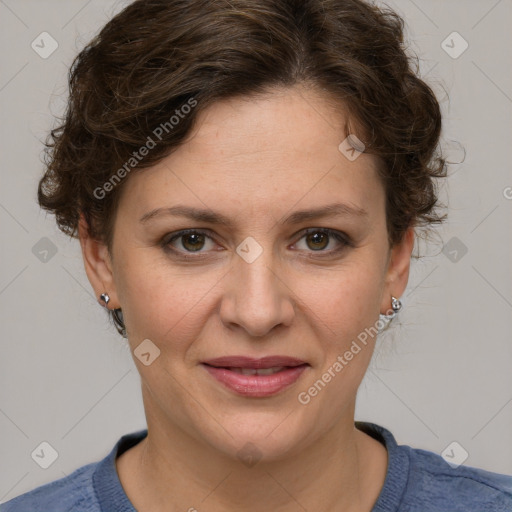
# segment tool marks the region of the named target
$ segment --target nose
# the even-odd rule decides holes
[[[237,326],[243,329],[252,337],[264,337],[277,326],[289,326],[293,319],[295,312],[293,304],[293,292],[285,280],[284,276],[280,277],[273,267],[271,251],[265,251],[254,261],[250,263],[241,258],[235,258],[232,270],[226,277],[227,283],[220,310],[221,319],[226,326],[232,329]]]

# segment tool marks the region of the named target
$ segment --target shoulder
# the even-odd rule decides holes
[[[410,503],[412,508],[424,510],[436,510],[494,512],[512,512],[512,476],[506,475],[468,466],[451,467],[440,455],[426,450],[408,448],[410,462],[408,486],[404,498],[404,504]]]
[[[100,507],[94,491],[93,485],[92,476],[96,468],[99,463],[95,462],[81,467],[66,477],[62,478],[36,488],[5,503],[0,506],[0,512],[47,512],[51,510],[53,512],[67,512],[71,510],[79,510],[83,512],[100,512]]]
[[[116,468],[116,458],[143,439],[147,434],[147,428],[139,431],[124,435],[120,438],[107,456],[99,461],[82,466],[69,475],[65,477],[36,488],[5,503],[0,506],[0,512],[67,512],[71,511],[90,512],[96,512],[116,510],[121,511],[135,512],[120,483]]]
[[[512,512],[512,476],[496,473],[473,467],[461,465],[456,467],[451,465],[440,455],[431,451],[398,444],[390,431],[377,424],[365,422],[356,422],[357,428],[365,432],[385,444],[388,454],[388,465],[385,483],[372,512]]]

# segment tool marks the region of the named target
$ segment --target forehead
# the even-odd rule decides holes
[[[133,210],[141,215],[153,208],[184,203],[219,210],[219,205],[227,212],[235,210],[254,215],[289,210],[296,204],[297,209],[337,202],[345,202],[371,210],[383,206],[383,188],[377,174],[377,159],[373,156],[362,152],[353,162],[338,148],[345,138],[344,128],[345,118],[342,110],[317,93],[299,88],[276,91],[262,96],[234,98],[217,102],[201,112],[193,129],[184,143],[170,155],[151,168],[142,170],[130,176],[123,195]]]

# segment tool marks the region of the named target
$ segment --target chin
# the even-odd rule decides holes
[[[298,415],[284,413],[273,415],[267,411],[259,413],[249,413],[242,415],[237,415],[229,420],[223,420],[219,432],[216,428],[217,435],[209,442],[214,448],[232,458],[237,459],[249,466],[257,461],[262,462],[273,462],[285,459],[295,453],[299,453],[307,444],[307,440],[310,436],[306,430],[306,422]]]

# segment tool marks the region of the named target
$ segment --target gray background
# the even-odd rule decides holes
[[[379,340],[377,351],[360,390],[356,419],[372,421],[390,429],[400,443],[440,453],[455,440],[470,454],[464,464],[512,475],[512,346],[510,332],[512,325],[512,175],[510,168],[512,73],[510,64],[512,1],[508,0],[439,1],[399,0],[387,3],[405,17],[412,49],[421,59],[420,75],[435,89],[445,114],[444,138],[446,154],[458,163],[463,156],[457,141],[468,151],[464,163],[451,165],[450,177],[442,189],[442,198],[449,203],[449,219],[423,259],[414,262],[403,308],[393,329]],[[81,465],[103,458],[121,435],[145,427],[138,375],[126,344],[108,324],[105,313],[95,299],[84,270],[78,241],[70,240],[56,229],[53,216],[48,216],[36,205],[36,187],[42,171],[41,143],[52,124],[52,115],[61,113],[66,95],[66,71],[74,55],[125,2],[81,1],[2,0],[0,6],[1,75],[0,80],[1,123],[0,252],[0,314],[1,336],[0,379],[0,502],[70,473]],[[54,447],[59,457],[48,469],[42,469],[30,455],[44,440]],[[467,50],[456,59],[447,54],[440,44],[455,30],[470,44]],[[58,49],[44,60],[30,46],[44,30],[58,42]],[[461,41],[447,42],[457,50]]]

